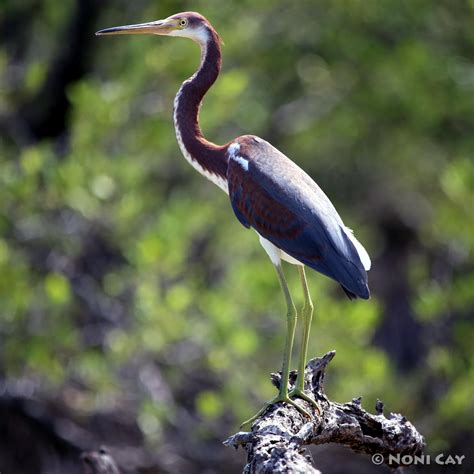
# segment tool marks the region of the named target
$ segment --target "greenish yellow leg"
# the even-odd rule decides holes
[[[242,423],[241,428],[246,425],[253,423],[268,407],[279,402],[285,402],[294,406],[299,411],[306,416],[311,417],[309,413],[289,398],[288,390],[289,380],[290,365],[297,318],[297,312],[289,291],[281,265],[275,265],[282,290],[284,294],[287,307],[287,332],[285,346],[282,369],[282,374],[279,394],[271,400],[265,403],[261,410],[254,416]]]
[[[308,347],[311,324],[314,307],[310,296],[305,273],[304,266],[298,266],[305,299],[304,305],[302,311],[303,326],[302,333],[302,342],[300,354],[298,362],[298,374],[295,387],[290,393],[289,396],[296,396],[305,400],[315,406],[319,413],[322,413],[318,403],[304,392],[304,378]]]

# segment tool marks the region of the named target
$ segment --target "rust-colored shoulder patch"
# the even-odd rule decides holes
[[[294,238],[301,232],[305,225],[296,215],[283,204],[272,197],[259,183],[252,173],[252,167],[247,172],[235,162],[231,160],[229,164],[227,177],[229,186],[229,194],[234,211],[241,222],[248,227],[252,227],[263,236],[267,238],[290,239]],[[241,145],[241,152],[243,157],[248,158],[246,154]]]

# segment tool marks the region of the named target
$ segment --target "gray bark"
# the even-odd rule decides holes
[[[81,455],[82,465],[82,470],[83,474],[121,474],[117,466],[115,461],[105,447],[101,447],[98,451],[93,451],[84,453]]]
[[[329,443],[338,443],[358,452],[373,455],[383,456],[383,462],[387,463],[390,455],[421,455],[425,445],[423,438],[412,424],[403,415],[391,413],[387,418],[383,412],[383,402],[377,401],[374,415],[362,409],[360,397],[344,404],[329,401],[324,392],[323,381],[328,364],[334,358],[335,350],[319,358],[312,359],[305,368],[305,391],[320,403],[321,415],[307,402],[297,399],[298,403],[314,416],[311,421],[290,405],[282,403],[269,407],[253,424],[250,432],[240,432],[223,441],[225,445],[235,447],[242,446],[246,449],[248,457],[243,473],[320,473],[313,465],[311,455],[306,452],[305,446]],[[278,388],[281,378],[281,374],[272,374],[272,381]],[[294,384],[297,372],[292,372],[290,376],[290,384]],[[390,468],[398,467],[391,458]]]

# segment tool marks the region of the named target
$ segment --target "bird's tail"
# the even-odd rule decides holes
[[[366,299],[370,298],[370,291],[367,285],[366,289],[367,293],[360,294],[356,294],[352,292],[347,289],[341,284],[341,288],[342,288],[346,295],[350,300],[354,300],[358,298]]]

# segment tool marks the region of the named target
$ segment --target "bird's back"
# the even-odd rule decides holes
[[[254,228],[258,233],[292,257],[310,267],[336,280],[343,286],[348,296],[369,297],[366,272],[370,267],[370,260],[365,250],[345,225],[329,199],[310,176],[283,154],[266,141],[254,136],[243,136],[234,141],[229,148],[229,162],[227,174],[229,193],[234,211],[243,225]]]

